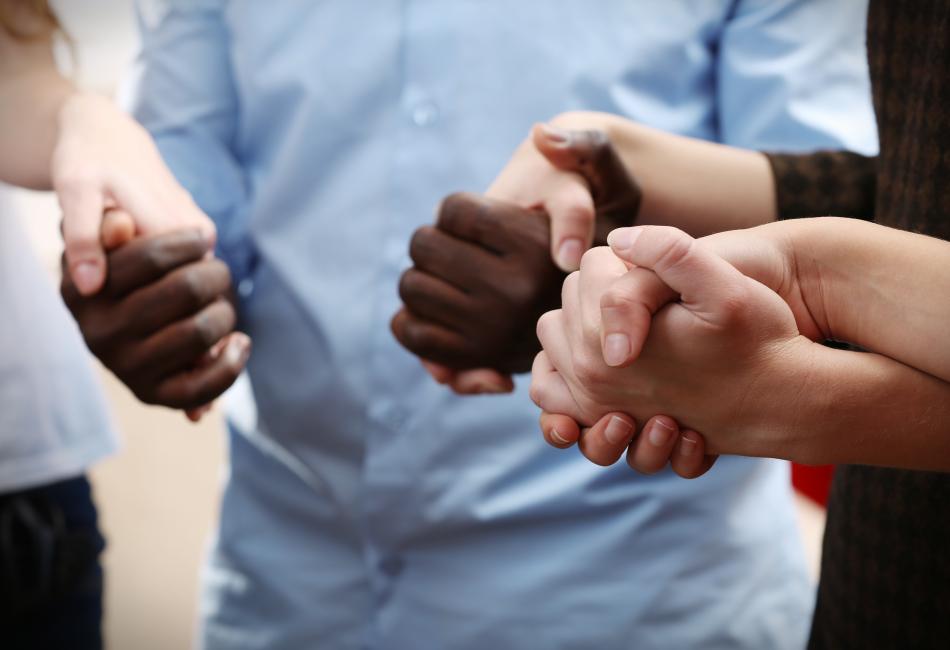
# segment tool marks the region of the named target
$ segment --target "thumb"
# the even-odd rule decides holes
[[[742,294],[747,278],[728,262],[698,244],[696,240],[681,230],[666,226],[640,226],[631,228],[621,228],[612,232],[609,238],[609,245],[617,256],[634,265],[654,272],[659,280],[680,297],[680,302],[689,310],[704,320],[718,324],[724,322],[728,309],[742,303]]]
[[[596,243],[603,244],[608,233],[615,228],[632,225],[639,211],[642,198],[642,190],[618,154],[606,132],[599,130],[567,130],[547,125],[536,125],[532,133],[533,142],[538,150],[552,165],[561,170],[578,174],[587,184],[595,206],[598,221]]]
[[[63,214],[62,229],[65,248],[65,258],[69,274],[81,295],[90,295],[96,293],[104,284],[106,268],[104,252],[100,240],[100,227],[104,206],[103,195],[97,187],[83,182],[61,190],[58,195]]]

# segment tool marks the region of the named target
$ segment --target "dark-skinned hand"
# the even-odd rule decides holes
[[[246,362],[250,351],[250,341],[246,335],[233,331],[236,319],[234,308],[228,298],[231,287],[230,274],[223,262],[209,257],[210,244],[206,235],[198,230],[185,230],[129,240],[129,234],[108,235],[109,224],[103,223],[103,239],[107,249],[107,281],[97,294],[85,297],[81,295],[68,273],[64,273],[61,289],[64,300],[77,322],[88,346],[95,356],[144,402],[188,411],[190,419],[198,419],[205,407],[235,382]]]
[[[540,348],[534,328],[541,314],[559,305],[560,288],[565,276],[551,258],[569,267],[575,254],[577,262],[592,240],[602,245],[611,229],[632,223],[639,209],[642,193],[602,131],[565,131],[537,126],[530,141],[521,147],[488,194],[512,198],[507,201],[461,193],[448,197],[440,206],[436,226],[418,229],[409,249],[415,266],[404,273],[398,290],[406,306],[393,317],[392,328],[398,341],[421,359],[434,378],[461,393],[505,392],[513,388],[509,374],[527,371]],[[520,190],[534,183],[528,195]],[[585,232],[583,241],[576,235]]]
[[[459,193],[447,197],[440,207],[436,226],[417,229],[410,243],[410,253],[414,266],[403,274],[399,284],[399,293],[406,306],[393,317],[392,329],[399,342],[421,358],[457,369],[490,367],[505,374],[529,371],[534,356],[540,349],[534,331],[536,321],[541,314],[557,306],[564,275],[552,262],[549,253],[550,225],[543,213],[476,195]]]

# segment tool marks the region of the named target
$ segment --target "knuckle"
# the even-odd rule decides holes
[[[545,401],[546,392],[543,385],[543,382],[537,379],[532,379],[529,388],[529,397],[533,403],[539,407],[542,407],[542,405]]]
[[[721,312],[726,323],[735,324],[745,322],[750,314],[752,301],[750,293],[746,287],[742,286],[736,286],[725,292],[722,296],[720,302],[720,306]]]
[[[434,240],[436,236],[436,229],[431,226],[422,226],[415,231],[410,241],[409,251],[410,257],[415,263],[419,263],[429,257],[434,250]]]
[[[602,374],[600,366],[590,355],[580,355],[575,357],[573,364],[576,377],[581,384],[587,385],[591,385],[599,383]]]
[[[550,330],[554,325],[557,318],[557,312],[560,310],[553,310],[546,312],[539,317],[536,327],[536,334],[539,340],[543,342]]]
[[[85,191],[88,188],[98,186],[100,179],[100,175],[96,169],[86,165],[76,165],[62,169],[58,175],[57,184],[57,189],[62,193],[73,194]]]
[[[690,237],[681,231],[674,228],[667,228],[664,237],[662,251],[656,261],[656,267],[659,269],[669,269],[678,266],[687,260],[693,252],[695,241]]]
[[[194,344],[196,348],[205,349],[209,348],[217,342],[221,335],[221,327],[217,318],[207,313],[202,313],[190,319],[187,331],[187,339]]]
[[[602,295],[600,302],[601,309],[622,311],[626,312],[634,310],[642,303],[638,296],[628,288],[618,287],[615,286],[607,289]]]
[[[407,305],[413,303],[422,291],[421,282],[421,275],[419,271],[415,269],[408,269],[401,276],[398,286],[398,293],[402,301]]]
[[[411,350],[418,353],[424,352],[428,350],[431,342],[431,338],[424,327],[412,319],[408,319],[403,325],[402,330],[402,341],[405,346]]]
[[[444,219],[451,219],[461,212],[463,212],[470,208],[473,203],[474,197],[471,193],[463,192],[453,192],[445,197],[440,203],[437,210],[437,222],[441,225]]]

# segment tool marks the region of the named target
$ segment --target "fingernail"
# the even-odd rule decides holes
[[[553,144],[563,147],[567,146],[571,139],[569,131],[547,124],[542,124],[541,128],[546,138]]]
[[[611,444],[618,445],[624,444],[629,440],[633,433],[634,429],[630,424],[621,418],[616,416],[612,416],[604,432],[605,437]]]
[[[582,240],[578,238],[568,238],[563,240],[558,249],[556,260],[558,266],[567,273],[578,269],[584,252],[584,246]]]
[[[685,457],[688,457],[694,455],[698,447],[698,441],[695,440],[684,435],[681,439],[680,450],[680,454]]]
[[[667,445],[674,432],[674,428],[661,420],[654,420],[652,426],[648,435],[648,439],[652,445],[659,447],[663,447]]]
[[[606,336],[604,344],[604,359],[608,366],[618,366],[624,363],[630,355],[630,340],[625,334],[619,333],[613,333]]]
[[[102,272],[100,266],[94,262],[82,262],[73,267],[71,274],[74,282],[79,290],[83,294],[88,294],[97,290],[102,280]]]
[[[641,234],[642,230],[635,227],[626,227],[613,230],[608,236],[608,245],[617,253],[629,253],[632,249],[636,240]]]
[[[565,438],[558,432],[556,428],[552,428],[550,432],[550,436],[556,443],[561,444],[569,444],[569,441]]]
[[[226,358],[226,362],[234,367],[241,366],[247,359],[250,347],[247,339],[243,337],[235,337],[228,345],[225,351]]]

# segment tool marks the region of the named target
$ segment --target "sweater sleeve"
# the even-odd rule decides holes
[[[776,186],[777,212],[780,219],[826,216],[852,217],[871,220],[874,216],[877,159],[846,151],[819,151],[805,154],[765,153],[771,166]]]

